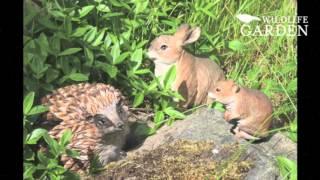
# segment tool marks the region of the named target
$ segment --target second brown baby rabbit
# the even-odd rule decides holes
[[[236,84],[231,80],[227,80],[225,81],[221,81],[217,83],[215,89],[208,94],[209,97],[214,99],[219,102],[223,103],[226,107],[225,116],[225,120],[229,122],[234,119],[239,119],[237,126],[234,130],[237,139],[241,139],[241,138],[253,140],[257,140],[268,135],[268,130],[271,126],[272,106],[271,102],[267,96],[261,92],[257,90],[241,87]]]
[[[155,75],[158,76],[164,75],[169,68],[173,65],[176,65],[177,72],[175,81],[172,86],[172,89],[179,92],[186,100],[180,104],[183,107],[187,108],[193,105],[198,105],[212,102],[212,100],[207,98],[209,90],[214,88],[216,82],[220,80],[224,80],[225,78],[223,71],[215,62],[207,58],[196,57],[184,50],[182,46],[195,42],[200,36],[200,27],[191,28],[186,24],[182,24],[174,35],[162,35],[153,40],[148,50],[148,56],[155,61]]]

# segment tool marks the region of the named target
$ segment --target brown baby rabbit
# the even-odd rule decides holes
[[[237,126],[234,130],[235,135],[238,140],[242,139],[257,140],[268,135],[268,130],[271,126],[272,106],[271,102],[267,96],[261,92],[257,90],[241,87],[236,84],[231,80],[226,80],[224,81],[219,81],[216,85],[215,89],[208,94],[209,97],[214,99],[219,102],[223,103],[226,107],[225,116],[225,120],[229,122],[231,120],[235,119],[239,119]]]
[[[164,75],[166,72],[172,65],[176,65],[177,72],[175,81],[172,86],[172,89],[179,92],[186,100],[179,105],[183,107],[187,108],[193,105],[198,105],[212,102],[212,99],[207,98],[209,90],[214,88],[217,81],[226,79],[225,78],[223,71],[215,62],[207,58],[196,57],[184,50],[182,46],[195,42],[200,36],[200,27],[191,28],[186,24],[182,24],[174,35],[162,35],[153,40],[148,50],[148,56],[155,61],[155,75],[158,76]]]

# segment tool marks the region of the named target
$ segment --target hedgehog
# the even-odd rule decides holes
[[[56,139],[60,139],[65,129],[70,129],[73,135],[71,141],[68,145],[68,148],[79,151],[80,155],[77,159],[69,157],[65,155],[61,157],[61,161],[66,169],[82,173],[88,170],[94,157],[98,158],[100,166],[104,166],[110,162],[118,160],[125,156],[125,152],[122,150],[129,132],[128,117],[128,108],[125,104],[125,100],[120,91],[109,85],[98,83],[82,83],[71,85],[57,89],[50,94],[41,99],[41,103],[50,109],[45,115],[41,124],[48,129],[49,135]]]

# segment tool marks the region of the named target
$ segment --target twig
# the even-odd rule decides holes
[[[152,111],[152,109],[144,108],[129,108],[129,110],[136,111],[148,111],[146,112]]]

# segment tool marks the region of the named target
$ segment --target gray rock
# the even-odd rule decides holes
[[[151,136],[146,139],[141,147],[129,153],[138,153],[142,152],[146,150],[152,150],[163,144],[172,142],[172,141],[180,139],[181,140],[194,140],[198,141],[203,140],[214,140],[217,144],[222,144],[235,142],[232,134],[228,132],[232,125],[227,123],[223,120],[223,113],[216,111],[212,109],[200,109],[200,110],[192,114],[183,120],[174,122],[172,126],[165,125],[159,129],[155,135]]]
[[[156,134],[147,138],[139,148],[128,153],[129,156],[143,153],[145,151],[156,149],[158,146],[178,140],[189,140],[198,141],[207,140],[215,142],[215,147],[212,152],[216,159],[222,160],[226,158],[219,154],[219,147],[229,144],[235,144],[236,142],[233,135],[230,131],[233,125],[226,122],[223,118],[223,113],[212,109],[203,108],[190,115],[184,120],[174,122],[172,126],[165,126],[158,130]],[[261,179],[261,180],[280,179],[278,168],[276,162],[276,156],[280,155],[285,156],[296,161],[297,157],[297,145],[281,133],[276,133],[269,139],[263,142],[253,144],[246,142],[241,143],[242,146],[245,146],[243,154],[241,156],[242,159],[251,159],[254,163],[254,168],[249,171],[246,179],[250,180]]]

